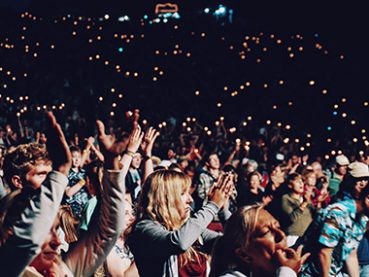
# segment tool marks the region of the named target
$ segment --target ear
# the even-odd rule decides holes
[[[245,252],[242,248],[237,248],[235,251],[236,255],[239,259],[240,260],[245,263],[248,264],[252,263],[251,262],[251,257],[247,254]]]
[[[23,187],[21,177],[18,175],[13,175],[11,179],[13,186],[19,189],[22,189]]]

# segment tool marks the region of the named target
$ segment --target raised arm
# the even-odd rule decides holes
[[[89,138],[85,140],[87,141],[86,144],[85,148],[82,152],[81,161],[81,166],[84,166],[85,163],[88,159],[90,155],[91,150],[94,142],[95,142],[95,139],[93,137],[89,137]]]
[[[97,121],[99,136],[99,140],[105,160],[104,168],[103,185],[104,190],[98,212],[94,217],[95,224],[90,225],[94,226],[76,245],[67,255],[65,261],[70,270],[73,272],[74,276],[91,276],[98,266],[102,264],[110,252],[123,228],[124,208],[124,197],[125,187],[124,180],[128,170],[129,164],[132,158],[129,154],[124,154],[122,160],[120,155],[125,148],[125,144],[118,141],[112,136],[105,134],[105,126],[101,121]],[[132,151],[136,151],[141,143],[143,135],[140,128],[137,126],[132,131],[129,142],[128,147]]]
[[[154,171],[152,159],[152,152],[153,146],[157,137],[159,136],[159,132],[158,132],[152,127],[150,127],[146,133],[144,139],[144,141],[142,147],[144,158],[143,183],[142,181],[143,184],[144,182],[149,175]]]
[[[13,234],[1,248],[0,253],[0,272],[5,276],[18,276],[37,254],[38,251],[44,242],[55,219],[66,187],[68,182],[67,175],[71,166],[71,155],[63,133],[52,112],[47,112],[48,124],[48,133],[47,148],[49,152],[49,156],[53,164],[53,171],[49,173],[39,190],[35,191],[20,218],[13,226]]]
[[[232,184],[231,180],[228,176],[221,179],[221,180],[209,193],[209,202],[202,207],[197,213],[187,220],[185,224],[179,229],[174,231],[170,231],[164,228],[160,223],[150,220],[143,220],[136,224],[129,240],[132,251],[135,255],[135,248],[145,249],[145,255],[149,255],[166,257],[170,255],[182,253],[192,246],[195,241],[205,232],[207,227],[215,216],[228,200]],[[205,233],[204,235],[208,240],[212,239],[213,234]]]

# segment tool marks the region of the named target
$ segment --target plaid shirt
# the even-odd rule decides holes
[[[366,224],[369,219],[365,216],[357,217],[355,200],[349,199],[335,203],[320,211],[313,224],[306,234],[304,240],[308,242],[305,246],[307,251],[312,253],[313,256],[304,264],[300,276],[319,276],[319,268],[316,266],[318,258],[314,256],[319,248],[323,247],[329,248],[333,248],[331,268],[330,269],[330,276],[340,276],[341,269],[353,249],[357,249],[358,245],[364,234],[366,229]]]
[[[215,179],[209,172],[205,171],[199,175],[199,185],[198,183],[197,191],[199,198],[206,202],[207,199],[208,193],[210,189],[215,182],[216,181]]]

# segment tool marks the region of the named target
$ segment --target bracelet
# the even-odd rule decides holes
[[[128,150],[126,150],[126,154],[132,157],[133,158],[134,157],[136,153],[132,151]]]

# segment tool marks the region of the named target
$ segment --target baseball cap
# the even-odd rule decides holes
[[[345,155],[341,154],[342,155],[337,155],[335,161],[336,159],[336,163],[341,166],[349,165],[350,163],[348,159]]]

